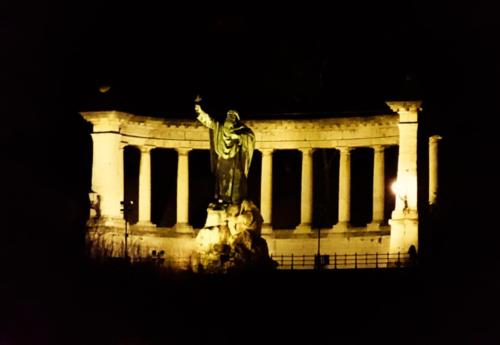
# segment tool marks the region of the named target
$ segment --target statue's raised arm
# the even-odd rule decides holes
[[[200,104],[195,104],[195,111],[197,114],[197,120],[203,124],[205,126],[211,129],[215,129],[216,124],[214,120],[202,109]]]
[[[212,171],[215,176],[215,198],[217,203],[228,204],[240,204],[243,199],[247,197],[247,178],[252,157],[255,145],[255,137],[252,130],[240,122],[240,118],[238,112],[234,110],[228,110],[225,122],[219,122],[215,120],[201,108],[201,104],[195,103],[195,110],[197,116],[197,120],[210,129],[210,140],[211,162]]]

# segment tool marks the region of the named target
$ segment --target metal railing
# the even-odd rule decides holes
[[[277,269],[282,270],[326,270],[349,269],[366,269],[411,267],[417,265],[416,258],[406,253],[364,253],[342,254],[333,253],[335,254],[319,254],[301,255],[289,254],[271,255],[271,259],[277,263]],[[168,268],[183,271],[193,269],[198,261],[195,257],[181,256],[172,255],[164,257],[163,256],[153,256],[147,259],[136,259],[131,261],[138,263],[140,262],[151,263],[158,267]]]
[[[306,270],[317,269],[352,269],[405,267],[414,266],[416,263],[415,259],[408,254],[404,253],[372,253],[335,254],[309,255],[296,255],[292,254],[284,255],[271,255],[271,258],[278,263],[278,269],[285,270],[298,270],[302,269]]]

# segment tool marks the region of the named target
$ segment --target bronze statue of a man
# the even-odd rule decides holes
[[[200,105],[196,103],[194,111],[198,114],[197,119],[210,130],[211,169],[215,176],[215,200],[219,205],[238,204],[247,197],[247,178],[255,145],[255,137],[253,131],[242,123],[241,124],[238,112],[234,110],[229,110],[224,122],[220,123],[215,120],[209,115],[203,111]]]

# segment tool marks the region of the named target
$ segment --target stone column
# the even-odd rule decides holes
[[[121,135],[118,133],[107,132],[103,133],[92,133],[93,147],[92,186],[93,192],[97,193],[99,199],[100,219],[100,223],[105,226],[109,226],[124,227],[124,217],[121,211],[121,206],[120,202],[124,200],[124,153],[123,151],[124,147],[121,143]]]
[[[438,189],[438,144],[442,137],[438,135],[434,135],[429,138],[429,205],[433,205],[437,203]]]
[[[374,148],[373,185],[373,201],[372,222],[368,226],[368,230],[379,230],[381,225],[384,221],[384,213],[385,191],[385,176],[384,172],[385,166],[384,147],[381,145],[375,145]]]
[[[303,148],[305,149],[300,149],[302,153],[302,161],[301,184],[301,222],[295,231],[295,233],[307,233],[311,232],[312,215],[313,207],[313,158],[313,154],[314,150],[311,148]]]
[[[178,156],[177,190],[177,221],[175,227],[176,232],[181,233],[194,233],[192,226],[189,223],[188,217],[189,203],[189,165],[188,154],[191,149],[189,148],[177,148]]]
[[[418,250],[418,222],[417,199],[418,180],[417,179],[417,146],[418,114],[420,109],[421,101],[396,101],[394,102],[387,102],[390,108],[399,115],[399,152],[397,172],[396,205],[389,222],[391,228],[390,251],[395,253],[400,252],[406,254],[412,245]]]
[[[272,234],[272,182],[273,166],[272,161],[273,155],[273,149],[260,149],[262,156],[261,183],[261,202],[260,209],[264,222],[262,226],[262,234]]]
[[[150,227],[155,225],[151,223],[151,157],[150,153],[153,147],[149,146],[144,146],[140,148],[141,152],[140,164],[139,179],[139,193],[138,202],[139,206],[138,213],[138,226],[145,226]]]
[[[338,202],[339,206],[338,219],[338,223],[332,228],[336,232],[341,232],[346,231],[349,227],[350,218],[351,186],[351,147],[340,147],[340,161],[339,184],[339,198]]]

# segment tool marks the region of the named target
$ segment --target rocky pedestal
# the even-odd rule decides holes
[[[270,258],[267,243],[261,236],[263,219],[259,210],[251,200],[245,200],[240,204],[235,204],[224,207],[219,207],[210,204],[207,210],[207,219],[204,228],[200,230],[196,238],[196,245],[198,257],[195,269],[208,272],[225,272],[243,270],[268,270],[276,268],[277,264]]]

